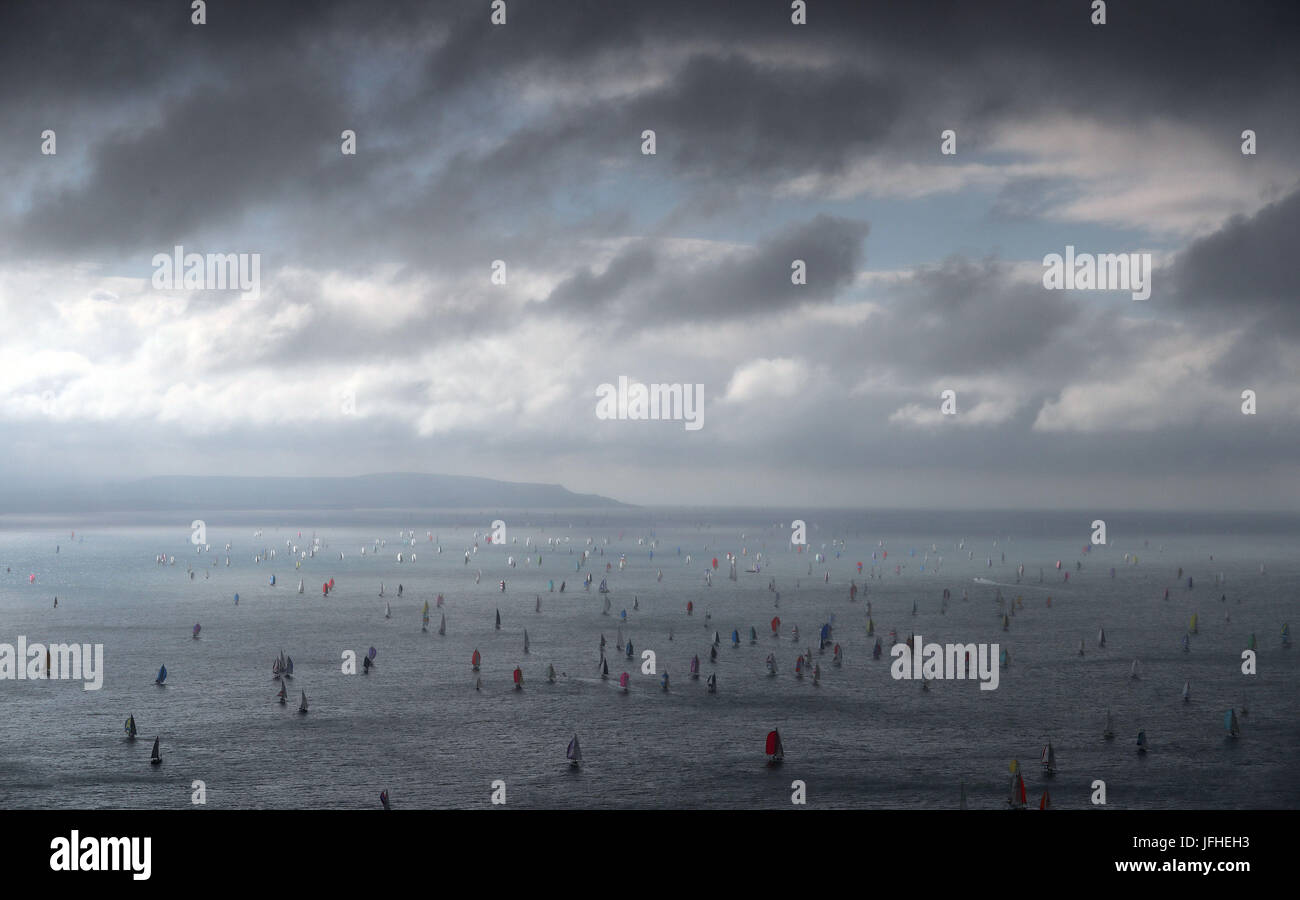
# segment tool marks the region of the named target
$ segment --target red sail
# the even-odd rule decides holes
[[[773,755],[776,753],[779,746],[779,736],[778,731],[774,730],[768,733],[766,741],[766,753],[769,755]]]

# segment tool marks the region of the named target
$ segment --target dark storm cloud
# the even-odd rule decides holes
[[[1294,264],[1300,253],[1300,190],[1295,191],[1249,217],[1235,216],[1218,231],[1192,242],[1169,266],[1155,274],[1157,286],[1163,278],[1169,287],[1154,298],[1164,309],[1190,315],[1205,328],[1237,334],[1236,338],[1211,370],[1220,383],[1240,388],[1257,383],[1260,378],[1294,377],[1296,371],[1285,369],[1286,360],[1294,360],[1296,341],[1300,334],[1300,278]]]
[[[1295,267],[1300,246],[1300,190],[1296,190],[1249,217],[1235,216],[1216,232],[1192,242],[1161,275],[1169,279],[1170,286],[1162,305],[1178,306],[1240,320],[1252,315],[1264,318],[1271,329],[1294,333],[1300,330],[1300,274]]]
[[[580,271],[556,287],[543,304],[533,304],[534,311],[583,312],[599,309],[615,313],[621,321],[714,319],[766,313],[811,302],[830,302],[854,277],[864,259],[863,243],[869,229],[867,223],[823,215],[791,226],[737,255],[696,265],[667,259],[648,243],[640,241],[617,255],[605,270],[597,275],[588,269]],[[792,263],[800,259],[806,264],[807,284],[794,285]]]
[[[634,157],[642,128],[658,130],[660,185],[690,198],[698,185],[724,207],[740,198],[729,186],[773,187],[770,181],[809,172],[834,175],[857,154],[915,155],[918,140],[933,142],[939,128],[958,124],[975,141],[995,119],[1050,110],[1101,116],[1145,115],[1155,106],[1239,129],[1247,116],[1275,142],[1295,127],[1294,116],[1277,117],[1274,97],[1295,95],[1296,9],[1187,3],[1115,7],[1107,26],[1087,25],[1087,7],[1036,3],[813,4],[808,27],[790,26],[788,5],[679,2],[547,3],[514,0],[507,27],[492,27],[487,4],[220,3],[210,7],[208,26],[192,26],[184,4],[6,4],[0,31],[0,76],[23,88],[2,105],[24,129],[19,172],[37,172],[33,134],[55,123],[90,149],[88,178],[35,199],[27,216],[0,228],[27,253],[82,256],[95,249],[149,248],[177,232],[237,224],[254,214],[279,220],[289,245],[300,222],[349,216],[367,226],[350,231],[326,223],[296,249],[305,257],[330,254],[344,242],[361,262],[412,253],[410,229],[419,227],[448,243],[476,228],[489,238],[507,233],[502,221],[523,211],[548,218],[559,201],[584,201],[583,184],[604,161]],[[485,150],[472,141],[432,176],[418,171],[433,126],[440,142],[476,123],[534,79],[591,77],[591,65],[607,74],[648,72],[686,42],[694,49],[655,86],[606,102],[566,89]],[[352,91],[395,52],[416,84],[377,93],[362,111],[351,106]],[[57,120],[59,107],[109,102],[122,113],[111,129]],[[349,167],[328,158],[342,126],[363,121],[364,158]],[[1010,208],[1035,209],[1030,186]],[[957,67],[974,67],[980,77],[952,77]]]
[[[298,199],[285,192],[315,178],[344,192],[357,171],[333,159],[325,163],[319,148],[337,135],[335,123],[347,120],[336,98],[282,72],[281,77],[233,92],[203,89],[165,107],[159,127],[119,133],[96,146],[90,160],[91,173],[84,183],[66,188],[33,209],[17,225],[26,249],[63,244],[74,248],[96,245],[121,252],[150,245],[164,251],[201,228],[236,224],[251,207]],[[261,98],[269,92],[283,105],[269,106]],[[299,172],[297,184],[284,180],[285,172]],[[330,168],[328,179],[320,170]]]

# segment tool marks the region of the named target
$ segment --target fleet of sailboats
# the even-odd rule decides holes
[[[830,621],[820,626],[818,656],[830,653],[832,667],[843,667],[844,655],[840,644],[833,642],[831,628],[834,617],[829,615]],[[288,693],[284,680],[292,678],[293,660],[282,652],[273,662],[272,670],[274,678],[283,680],[276,697],[280,705],[287,705]],[[1011,786],[1007,804],[1013,808],[1026,808],[1027,790],[1019,764],[1013,760]],[[795,658],[794,675],[801,680],[808,669],[812,669],[812,685],[820,685],[822,673],[810,647]],[[768,734],[766,749],[769,763],[779,763],[785,758],[780,732],[775,729]],[[1053,742],[1049,739],[1042,749],[1041,762],[1042,773],[1046,776],[1055,775],[1058,770]],[[1026,609],[1019,597],[1008,610],[998,591],[998,608],[1003,632],[1009,631],[1009,618]],[[1241,734],[1237,708],[1224,712],[1224,729],[1229,737],[1236,738]],[[867,636],[875,639],[872,655],[878,661],[882,654],[882,642],[875,634],[874,622],[871,616],[871,603],[867,601]],[[1180,638],[1183,651],[1190,652],[1190,636],[1198,634],[1198,616],[1194,612],[1188,621],[1186,633]],[[566,757],[574,768],[578,768],[582,760],[576,732],[566,751]],[[633,642],[624,634],[620,623],[616,645],[630,659],[634,657]],[[709,648],[709,661],[716,666],[722,639],[720,630],[714,630]],[[1112,740],[1115,735],[1115,724],[1111,709],[1106,709],[1103,739]],[[604,651],[605,640],[602,634],[599,670],[601,680],[609,678],[609,667]],[[599,586],[604,612],[608,613],[611,607],[607,580],[602,578]],[[689,674],[692,681],[699,680],[701,672],[700,658],[697,653],[690,659]],[[517,665],[512,672],[514,690],[523,690],[525,672]],[[1147,733],[1141,728],[1137,734],[1137,753],[1148,753]],[[616,684],[623,694],[629,693],[631,677],[628,672],[622,672]],[[428,632],[430,621],[430,602],[425,600],[422,609],[422,632]],[[710,673],[706,681],[707,694],[717,694],[717,671]],[[134,739],[137,733],[135,721],[132,715],[126,720],[125,729],[128,739]],[[730,633],[730,642],[733,650],[740,648],[742,635],[737,626]],[[767,655],[766,665],[767,675],[777,675],[776,654]],[[1010,666],[1010,652],[1002,646],[998,661],[1003,669]],[[553,684],[558,679],[555,665],[548,663],[546,669],[546,681]],[[476,647],[472,655],[472,670],[479,673],[482,660],[480,652]],[[960,808],[968,808],[967,786],[963,780],[960,787]],[[1107,648],[1107,638],[1104,627],[1098,627],[1097,648]],[[1141,672],[1139,659],[1133,659],[1129,675],[1133,679],[1139,679]],[[1290,647],[1289,624],[1282,624],[1281,635],[1283,647]],[[771,620],[772,637],[779,639],[781,623],[779,616]],[[298,712],[305,714],[309,710],[305,691],[301,691]],[[531,654],[529,630],[525,628],[523,632],[523,653]],[[660,674],[662,691],[669,691],[669,674],[665,668]],[[1185,681],[1181,693],[1184,704],[1190,702],[1190,681]],[[162,686],[167,678],[166,665],[160,667],[155,683]],[[151,762],[160,764],[159,739],[155,740]],[[1044,790],[1038,808],[1050,808],[1050,794]],[[1085,637],[1078,640],[1078,657],[1086,656],[1086,630]],[[752,646],[758,643],[757,627],[750,625],[749,642]],[[498,606],[495,612],[494,630],[501,631],[502,617]],[[932,681],[930,676],[922,678],[921,690],[929,691]],[[797,625],[790,628],[791,640],[797,643],[800,631]],[[948,612],[948,592],[945,590],[940,612]],[[445,636],[446,618],[444,613],[441,617],[438,633]],[[391,604],[386,598],[384,618],[392,619]],[[199,639],[201,627],[197,622],[192,628],[192,638]],[[373,664],[374,647],[365,661],[367,672]],[[592,683],[589,677],[576,679],[568,684]],[[628,622],[628,610],[624,608],[619,617],[620,622]],[[535,611],[541,613],[540,594],[535,599]],[[1248,714],[1244,698],[1240,708],[1242,717]],[[912,615],[919,615],[918,603],[913,600]],[[633,612],[640,610],[639,599],[634,597]],[[1251,633],[1249,645],[1253,650],[1256,645],[1255,636]],[[1034,658],[1029,671],[1037,671],[1037,657]],[[303,593],[304,582],[300,578],[298,593]],[[705,616],[705,630],[709,627],[710,614]],[[384,584],[381,580],[380,596],[385,597]],[[733,578],[736,570],[735,560],[731,558]],[[592,579],[588,575],[585,584],[589,588]],[[400,584],[396,594],[401,597],[403,589]],[[438,607],[442,606],[443,597],[438,595]],[[897,642],[897,635],[891,632],[891,640]],[[907,644],[912,647],[913,637],[908,637]],[[476,678],[476,687],[481,687],[482,681]],[[590,659],[581,665],[585,671]],[[333,578],[325,587],[333,587]],[[1156,669],[1152,669],[1151,678],[1155,678]],[[693,606],[688,602],[688,612]],[[1119,638],[1124,643],[1122,631]],[[1052,605],[1049,597],[1046,605]],[[971,662],[968,654],[967,667]],[[620,562],[620,571],[625,566]],[[968,599],[963,591],[963,600]],[[886,621],[882,628],[890,625]],[[182,680],[193,680],[187,676]]]

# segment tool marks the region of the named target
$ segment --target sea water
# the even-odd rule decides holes
[[[1106,806],[1118,808],[1296,808],[1300,803],[1297,653],[1281,646],[1282,623],[1298,624],[1300,521],[1287,517],[1152,515],[1111,516],[1107,546],[1090,545],[1092,514],[627,510],[610,511],[249,513],[206,522],[209,552],[195,552],[188,515],[172,524],[113,518],[0,521],[0,640],[103,644],[104,686],[87,692],[79,681],[0,680],[0,806],[8,808],[187,807],[200,780],[210,808],[376,808],[383,789],[397,808],[486,807],[502,781],[508,808],[789,808],[794,779],[805,782],[808,807],[956,808],[964,781],[971,808],[1004,807],[1012,758],[1021,763],[1031,804],[1047,789],[1056,808],[1090,807],[1097,779],[1106,783]],[[890,677],[889,630],[942,643],[998,643],[1012,657],[995,690],[981,691],[977,681],[937,681],[929,688]],[[279,705],[270,665],[282,650],[295,661],[287,705]],[[843,668],[817,652],[819,628],[832,617]],[[764,739],[779,727],[787,755],[783,766],[765,766]],[[822,683],[793,677],[796,657],[811,645]],[[377,650],[372,674],[342,674],[348,650],[360,659],[372,645]],[[1241,655],[1253,631],[1258,641],[1258,675],[1243,675]],[[571,771],[563,752],[574,732],[581,737],[584,766]],[[874,661],[866,631],[867,601],[885,652]],[[1059,774],[1044,778],[1037,760],[1050,739]],[[322,547],[297,568],[285,541],[307,550],[316,536]],[[1227,739],[1222,722],[1229,707],[1238,707],[1241,737]],[[789,543],[795,515],[808,522],[808,547]],[[508,523],[504,547],[485,541],[497,517]],[[1193,612],[1200,620],[1188,654],[1179,646]],[[1115,740],[1101,740],[1107,707],[1115,717]],[[161,737],[162,766],[147,763],[154,736]],[[134,714],[140,738],[127,742],[122,723]],[[1148,732],[1150,753],[1135,753],[1137,729]],[[609,579],[611,611],[604,616],[600,579]],[[598,677],[602,634],[611,678]],[[728,580],[727,551],[738,554],[737,581]],[[655,675],[642,673],[644,650],[655,652]],[[723,638],[716,664],[708,660],[714,630]],[[636,656],[614,646],[620,624]],[[767,654],[776,653],[779,675],[764,672]],[[164,688],[152,683],[163,663],[170,673]],[[700,679],[688,677],[692,655],[700,656]],[[309,697],[310,713],[297,713],[300,689]],[[469,666],[476,647],[484,658],[477,676]],[[632,676],[627,695],[616,686],[623,670]],[[513,690],[514,667],[524,672],[524,690]],[[426,599],[430,631],[420,631]]]

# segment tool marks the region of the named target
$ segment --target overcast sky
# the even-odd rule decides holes
[[[1293,508],[1300,499],[1300,66],[1300,8],[1295,3],[1111,2],[1106,25],[1091,25],[1090,2],[808,3],[807,25],[793,26],[789,1],[507,2],[507,24],[492,25],[490,0],[455,3],[209,2],[206,25],[191,25],[189,2],[47,2],[0,5],[0,477],[36,484],[178,474],[327,475],[420,470],[552,483],[636,503],[952,507]],[[1151,252],[1152,295],[1043,289],[1043,258],[1070,245],[1082,252]],[[623,375],[636,382],[703,384],[703,424],[598,420],[595,389]],[[260,253],[261,292],[156,290],[152,258],[179,244],[189,253]],[[957,415],[940,414],[940,391],[956,391]],[[807,285],[791,285],[791,260],[807,262]],[[1258,154],[1242,155],[1242,130],[1257,132]],[[939,152],[944,129],[956,131],[956,155]],[[1257,415],[1241,414],[1245,389],[1257,392]],[[340,152],[343,130],[356,131],[356,155]],[[656,131],[656,155],[642,154],[643,130]],[[506,261],[506,284],[490,281],[496,259]],[[56,132],[56,154],[41,153],[45,130]]]

